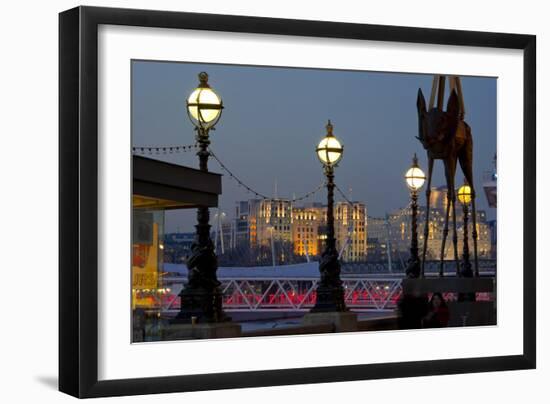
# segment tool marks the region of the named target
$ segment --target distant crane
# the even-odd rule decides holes
[[[223,218],[227,215],[223,212],[220,212],[220,211],[219,207],[217,212],[214,216],[215,224],[215,243],[214,241],[215,250],[217,250],[218,241],[218,237],[220,239],[221,253],[223,254],[225,253],[224,242],[224,238],[222,222]],[[219,232],[221,236],[220,238],[219,236]]]
[[[389,216],[386,212],[385,219],[385,223],[387,234],[387,240],[386,247],[388,263],[388,270],[391,274],[393,272],[392,267],[392,261],[391,252],[392,248],[391,239],[391,230],[389,220]]]
[[[353,218],[353,204],[348,201],[349,209],[347,213],[348,213],[348,223],[349,223],[347,235],[346,239],[341,248],[339,254],[338,258],[341,259],[342,256],[349,245],[352,241],[352,237],[355,230],[354,226],[355,224]],[[350,189],[350,198],[351,196],[351,187]]]

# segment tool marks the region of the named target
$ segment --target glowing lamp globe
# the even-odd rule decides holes
[[[457,197],[460,203],[464,205],[466,205],[470,203],[472,199],[472,194],[470,185],[464,184],[459,189],[457,193]]]
[[[410,169],[405,173],[405,178],[407,185],[412,191],[416,191],[420,189],[423,185],[425,181],[426,177],[424,173],[420,168],[418,164],[418,160],[415,153],[413,159],[413,163]]]
[[[333,133],[333,127],[329,119],[327,126],[326,125],[327,132],[326,136],[322,139],[316,149],[317,154],[319,159],[324,165],[329,166],[333,166],[337,164],[342,157],[343,151],[343,147]]]
[[[200,84],[191,94],[188,98],[187,103],[187,110],[190,118],[194,125],[200,128],[207,129],[213,127],[219,119],[223,108],[223,104],[221,98],[208,84],[208,74],[204,72],[199,74]]]

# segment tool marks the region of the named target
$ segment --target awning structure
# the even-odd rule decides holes
[[[179,165],[139,156],[133,156],[133,207],[148,209],[173,209],[192,208],[200,206],[213,207],[218,206],[218,197],[221,193],[221,174],[208,173],[195,169]]]

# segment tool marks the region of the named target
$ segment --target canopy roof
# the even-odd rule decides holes
[[[221,193],[221,174],[205,172],[192,168],[140,156],[133,155],[133,207],[149,209],[172,209],[191,208],[199,206],[216,207],[218,203],[218,197]]]

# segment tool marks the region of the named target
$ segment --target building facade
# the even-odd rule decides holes
[[[233,247],[236,248],[240,247],[249,246],[250,242],[249,231],[249,201],[237,201],[235,208],[235,214],[234,221],[235,221],[233,229],[234,233],[234,240]]]
[[[271,245],[271,239],[286,242],[292,242],[292,206],[290,200],[284,199],[265,199],[261,200],[249,200],[249,212],[248,216],[249,224],[250,247],[267,246]]]
[[[247,201],[240,201],[236,204],[234,224],[234,247],[238,248],[243,245],[247,245],[254,254],[259,255],[259,261],[263,260],[275,250],[277,257],[277,262],[285,262],[290,259],[289,255],[317,259],[323,252],[326,240],[326,230],[327,206],[317,202],[308,203],[301,206],[294,206],[289,199],[254,199]],[[367,256],[367,236],[366,205],[361,202],[355,202],[351,205],[345,202],[336,202],[335,207],[335,237],[338,250],[342,252],[342,260],[348,262],[356,262],[365,261]]]
[[[257,257],[257,261],[261,262],[269,256],[273,257],[273,262],[277,264],[286,263],[292,259],[292,205],[290,200],[274,198],[258,200],[260,199],[249,200],[248,224],[249,238],[249,247]]]
[[[323,237],[325,233],[327,208],[321,204],[315,203],[300,207],[293,207],[292,211],[293,219],[292,227],[293,243],[293,250],[295,255],[314,257],[319,256],[322,252],[326,235]]]
[[[388,215],[387,219],[369,219],[369,238],[376,238],[377,234],[379,240],[386,240],[386,245],[393,259],[399,259],[408,256],[411,240],[411,208],[404,208]],[[447,193],[444,187],[432,188],[430,199],[430,213],[426,256],[428,260],[440,260],[442,238],[445,221],[445,212],[447,201]],[[491,258],[495,255],[492,252],[491,227],[486,218],[486,212],[478,210],[476,215],[478,239],[478,258]],[[456,208],[457,240],[459,258],[462,256],[464,234],[462,205],[457,202]],[[452,238],[452,217],[449,213],[449,231],[445,246],[444,255],[444,260],[454,260],[454,252]],[[426,207],[419,207],[418,214],[418,236],[420,251],[422,251],[424,240],[424,232]],[[468,233],[470,252],[473,253],[472,225],[472,219],[470,216]]]
[[[365,204],[361,202],[354,202],[350,204],[346,202],[337,202],[335,205],[335,235],[337,247],[341,255],[341,259],[346,262],[362,262],[366,261],[367,255],[367,226],[366,219],[367,217]]]

